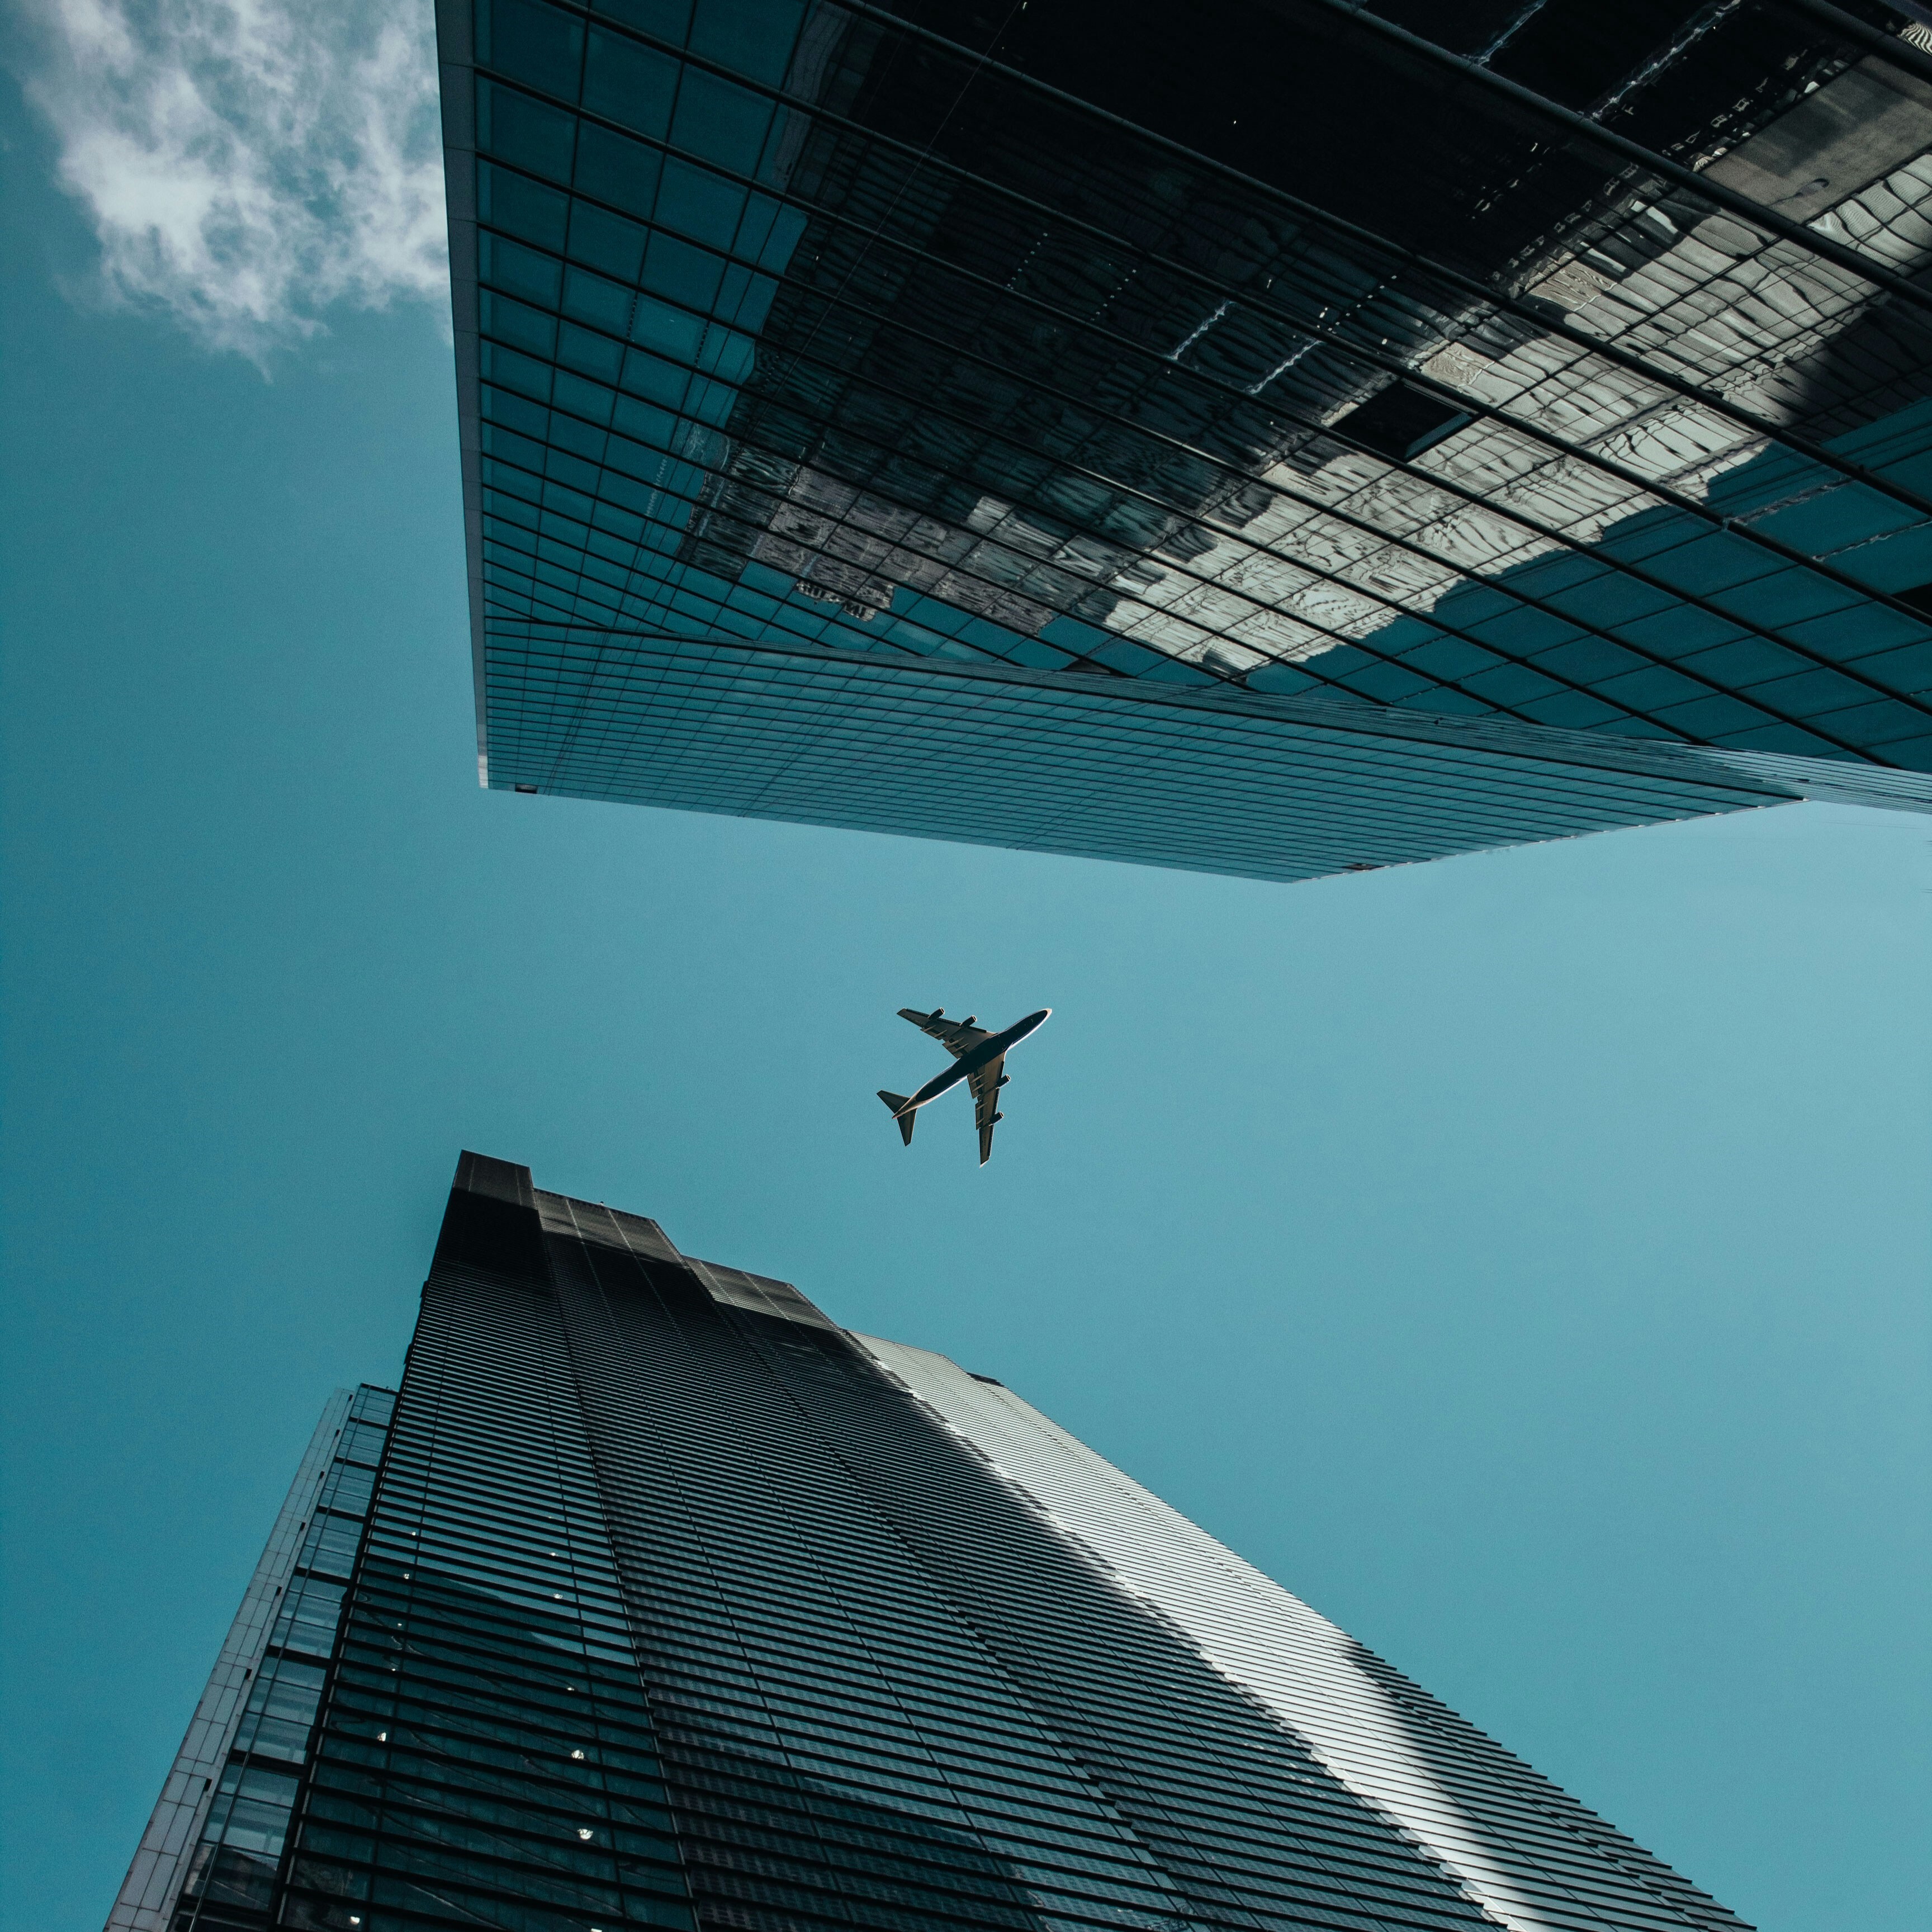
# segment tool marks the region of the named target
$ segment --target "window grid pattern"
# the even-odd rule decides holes
[[[427,1285],[376,1507],[356,1570],[279,1902],[278,1924],[362,1932],[485,1924],[525,1932],[692,1927],[646,1710],[554,1299],[529,1280],[440,1262]]]
[[[308,1518],[297,1526],[301,1540],[288,1582],[277,1592],[273,1623],[219,1777],[171,1921],[173,1932],[214,1932],[216,1928],[260,1928],[268,1924],[277,1876],[287,1852],[295,1809],[348,1582],[366,1528],[368,1513],[395,1400],[394,1391],[364,1384],[350,1398]]]
[[[1062,1534],[1076,1538],[1124,1592],[1173,1620],[1221,1673],[1277,1712],[1352,1789],[1374,1798],[1504,1922],[1669,1924],[1723,1921],[1712,1902],[1596,1815],[1589,1814],[1348,1636],[1002,1387],[928,1352],[861,1336],[861,1346],[950,1430],[964,1438]]]
[[[856,1796],[889,1783],[930,1816],[973,1827],[1038,1915],[1057,1924],[1447,1926],[1493,1916],[1519,1926],[1735,1928],[1732,1916],[1355,1646],[1387,1695],[1430,1715],[1469,1839],[1515,1885],[1483,1892],[1365,1780],[1341,1774],[1177,1625],[951,1424],[867,1358],[793,1290],[682,1258],[653,1222],[541,1192],[536,1198],[608,1484],[620,1568],[633,1574],[640,1646],[702,1916],[716,1916],[700,1812],[725,1796],[764,1832],[765,1876],[790,1882],[721,1922],[774,1932],[832,1916],[804,1820],[822,1779]],[[1172,1534],[1151,1562],[1186,1564],[1187,1546]],[[1089,1804],[1120,1835],[1107,1846]]]
[[[546,677],[560,652],[618,666],[666,641],[796,653],[868,653],[902,666],[1004,665],[1082,685],[1202,686],[1346,705],[1932,771],[1932,631],[1916,597],[1932,578],[1932,417],[1910,329],[1853,270],[1678,196],[1649,200],[1543,158],[1514,183],[1562,244],[1530,245],[1531,214],[1474,220],[1480,274],[1416,260],[1413,234],[1384,242],[966,58],[880,16],[784,0],[705,0],[598,10],[490,0],[448,39],[452,164],[476,221],[456,237],[481,709],[493,784],[892,828],[891,810],[826,773],[808,808],[734,776],[735,721],[672,714],[705,754],[695,790],[663,783],[658,732],[602,705],[607,685]],[[1701,128],[1748,184],[1790,102],[1766,76],[1802,72],[1829,90],[1865,83],[1852,49],[1785,46],[1750,8],[1673,58],[1674,106],[1651,76],[1612,104],[1681,146]],[[1931,240],[1932,164],[1902,149],[1889,169],[1812,221],[1896,268]],[[1478,844],[1427,758],[1382,780],[1412,814],[1439,808],[1450,850]],[[1209,866],[1252,832],[1174,837],[1168,862]],[[945,740],[932,726],[874,748],[905,773]],[[935,146],[930,128],[969,76],[976,112]],[[752,735],[782,737],[792,721],[771,703]],[[1133,802],[1156,818],[1173,802],[1157,782]],[[1490,127],[1490,164],[1523,158]]]
[[[353,1396],[346,1389],[337,1390],[327,1402],[284,1503],[109,1918],[106,1932],[165,1932],[171,1926],[188,1866],[200,1847],[202,1827],[213,1804],[216,1780],[224,1774],[236,1737],[254,1705],[258,1676],[275,1674],[262,1668],[266,1644],[323,1484],[326,1480]]]
[[[1018,670],[994,676],[959,664],[937,675],[873,654],[824,652],[808,661],[758,648],[668,638],[631,640],[620,652],[595,632],[531,637],[518,654],[493,646],[489,680],[494,706],[544,751],[560,794],[838,825],[1282,880],[1826,795],[1910,809],[1932,805],[1932,781],[1847,765],[1604,739],[1476,720],[1435,722],[1396,712],[1341,714],[1328,705],[1205,690],[1169,695]]]
[[[1196,1860],[1197,1893],[1256,1914],[1268,1910],[1272,1829],[1285,1809],[1280,1768],[1242,1762],[1252,1706],[1189,1640],[1180,1647],[1198,1678],[1144,1640],[1148,1629],[1174,1639],[1158,1600],[1122,1590],[1113,1566],[1103,1567],[990,1455],[934,1418],[908,1417],[904,1400],[834,1342],[808,1348],[766,1348],[787,1388],[832,1438],[928,1568],[975,1610],[1009,1669],[1042,1704],[1054,1698],[1086,1762],[1108,1764],[1125,1789],[1138,1786],[1139,1810],[1170,1869]],[[1454,1741],[1442,1756],[1454,1766],[1465,1825],[1490,1868],[1507,1881],[1482,1894],[1484,1906],[1507,1924],[1592,1927],[1736,1924],[1730,1915],[1437,1706]],[[1332,1872],[1346,1834],[1332,1819],[1320,1828]],[[1171,1565],[1179,1553],[1168,1538],[1154,1567]],[[1387,1921],[1400,1916],[1380,1900],[1366,1907]],[[1385,1684],[1402,1685],[1398,1675],[1371,1659]],[[1364,1891],[1364,1873],[1347,1870],[1348,1889]]]
[[[1770,453],[1770,439],[1732,424],[1694,438],[1680,419],[1697,406],[1678,401],[1606,411],[1605,470],[1580,470],[1568,441],[1546,447],[1534,440],[1533,426],[1491,418],[1398,468],[1345,431],[1324,436],[1328,460],[1316,464],[1305,442],[1294,461],[1257,476],[1164,434],[1137,452],[1131,445],[1154,434],[1117,415],[1111,430],[1127,446],[1094,450],[1078,484],[1088,494],[1106,490],[1114,500],[1118,521],[1135,510],[1144,542],[1172,535],[1166,527],[1194,513],[1109,480],[1120,472],[1156,475],[1178,460],[1220,470],[1218,494],[1250,499],[1231,524],[1225,515],[1196,518],[1197,538],[1163,551],[1161,569],[1140,568],[1138,591],[1125,580],[1098,592],[1092,571],[1109,555],[1121,570],[1131,553],[1093,539],[1060,563],[1043,563],[1036,554],[1041,520],[1061,514],[1044,500],[994,506],[982,494],[968,548],[977,566],[956,544],[941,573],[901,545],[946,542],[940,528],[861,489],[788,463],[777,448],[761,448],[750,462],[762,482],[726,484],[696,452],[730,450],[733,440],[705,439],[686,409],[696,373],[658,368],[661,358],[623,355],[614,343],[604,358],[613,381],[651,398],[644,404],[579,382],[559,384],[549,366],[560,340],[555,327],[487,290],[482,306],[486,335],[520,329],[538,360],[486,340],[483,350],[485,447],[538,463],[537,446],[550,437],[556,410],[586,408],[574,434],[580,453],[616,453],[636,472],[640,435],[651,451],[692,455],[695,468],[668,472],[670,505],[680,520],[691,516],[693,488],[722,568],[734,574],[745,559],[786,565],[806,588],[803,595],[853,602],[862,621],[882,616],[893,607],[893,582],[910,588],[928,579],[964,609],[997,618],[1004,613],[1023,633],[1042,634],[1054,610],[1086,610],[1124,637],[1145,636],[1159,655],[1093,643],[1091,650],[1022,652],[1016,662],[1063,666],[1084,657],[1094,665],[1174,674],[1177,663],[1205,664],[1223,673],[1250,673],[1270,662],[1298,662],[1379,631],[1393,616],[1433,602],[1459,583],[1493,578],[1504,589],[1466,629],[1438,611],[1426,634],[1464,645],[1463,668],[1473,677],[1516,658],[1498,621],[1497,608],[1540,614],[1553,628],[1534,652],[1540,668],[1534,678],[1516,675],[1515,696],[1538,700],[1561,686],[1584,688],[1556,650],[1588,634],[1610,646],[1585,664],[1572,650],[1590,688],[1622,693],[1620,700],[1520,711],[1491,678],[1489,698],[1462,688],[1439,651],[1426,680],[1417,675],[1426,661],[1412,644],[1395,654],[1410,668],[1404,675],[1345,676],[1346,657],[1320,666],[1320,676],[1270,673],[1256,688],[1308,689],[1321,685],[1360,697],[1400,703],[1425,688],[1472,700],[1435,707],[1532,716],[1540,722],[1589,726],[1622,711],[1627,720],[1651,718],[1636,688],[1622,688],[1609,676],[1651,662],[1675,666],[1674,680],[1653,681],[1659,698],[1675,702],[1750,687],[1763,717],[1778,718],[1780,666],[1785,675],[1862,662],[1860,646],[1870,646],[1873,663],[1841,678],[1839,705],[1880,700],[1919,661],[1889,655],[1923,634],[1908,610],[1887,638],[1868,628],[1872,608],[1858,586],[1875,588],[1932,569],[1932,538],[1922,518],[1844,478],[1810,475],[1792,489],[1790,467],[1753,460]],[[922,494],[989,488],[996,481],[1010,493],[1022,476],[1038,468],[1036,457],[1000,427],[1013,411],[995,412],[988,442],[985,394],[946,399],[958,387],[940,362],[967,356],[986,384],[1012,388],[1011,373],[973,355],[963,345],[1021,333],[1019,319],[983,313],[956,286],[963,272],[946,262],[946,298],[915,305],[928,329],[894,314],[857,313],[849,292],[854,278],[821,252],[818,265],[822,279],[836,277],[829,297],[845,326],[828,330],[821,311],[788,368],[866,399],[853,406],[870,418],[870,431],[844,452],[849,467],[862,442],[876,469],[861,481],[903,496],[922,430],[943,420],[955,457],[967,470],[933,469]],[[500,496],[495,515],[485,519],[485,556],[496,568],[496,583],[522,581],[531,601],[507,603],[517,614],[613,620],[618,556],[608,544],[578,566],[554,542],[548,521],[519,514]],[[582,295],[581,272],[487,230],[479,250],[484,282],[555,304],[564,289]],[[1550,387],[1549,357],[1524,354],[1528,366],[1512,370],[1508,359],[1444,350],[1426,364],[1514,400]],[[1816,538],[1812,549],[1855,556],[1871,578],[1811,584],[1783,551],[1754,553],[1755,518],[1775,507],[1787,546],[1791,537]],[[1669,463],[1673,492],[1702,489],[1720,472],[1750,464],[1750,476],[1729,484],[1722,509],[1695,515],[1639,516],[1661,500],[1646,493],[1637,460]],[[1115,379],[1136,357],[1143,366],[1144,388],[1198,372],[1129,338],[1108,338],[1105,366]],[[1923,454],[1924,411],[1887,433],[1870,473],[1881,476]],[[1804,752],[1833,748],[1832,740],[1814,733],[1716,734],[1711,741]],[[862,333],[869,340],[862,376],[831,364],[813,344]],[[478,184],[486,206],[524,206],[537,190],[526,182],[514,195],[508,176],[484,164]],[[1612,593],[1618,574],[1641,585],[1648,595],[1620,604],[1616,630],[1592,617],[1592,599]],[[1737,653],[1723,668],[1708,654],[1749,634],[1772,648],[1760,655],[1757,676],[1736,672]],[[1538,588],[1513,565],[1561,548],[1570,566]],[[1690,627],[1658,649],[1655,620],[1700,599]],[[1092,413],[1106,388],[1093,370],[1080,400],[1063,388],[1052,392],[1057,407]],[[1056,327],[1077,327],[1081,319],[991,284],[1000,302],[1045,310]],[[676,300],[670,292],[647,293],[625,305],[627,326]],[[727,282],[755,273],[768,255],[720,258]],[[842,218],[854,254],[878,245],[870,227]],[[549,221],[535,218],[531,232],[556,241],[566,221],[560,196]],[[892,354],[881,333],[917,339],[925,358]],[[1782,633],[1762,614],[1801,610],[1807,628]],[[1012,658],[1018,640],[974,633],[979,646]],[[788,513],[766,485],[782,468],[791,501],[802,507]],[[716,405],[711,418],[733,392],[710,380],[696,390]],[[1605,548],[1595,540],[1614,524],[1629,526],[1628,540]],[[1651,718],[1654,735],[1672,735],[1686,718]],[[684,314],[687,335],[711,326],[701,310]],[[1798,695],[1806,716],[1822,718],[1817,692]],[[1042,604],[1012,587],[1030,572]],[[1922,734],[1929,722],[1908,705],[1900,715]],[[590,354],[580,328],[568,336],[574,355]],[[1870,435],[1848,445],[1856,456],[1874,454]],[[971,461],[956,454],[963,435],[980,453]],[[1241,397],[1248,390],[1228,377],[1214,385]],[[1286,616],[1298,596],[1310,591],[1306,610]],[[1252,624],[1253,649],[1240,645],[1241,626]],[[1196,554],[1216,556],[1212,569],[1190,562]],[[730,421],[742,445],[746,412]],[[628,616],[651,622],[651,609],[636,605]],[[890,580],[862,567],[890,565]],[[1441,555],[1416,540],[1430,532]],[[1541,413],[1575,428],[1562,410]],[[1316,561],[1327,555],[1348,574]],[[832,548],[814,549],[813,531]],[[1012,542],[1004,548],[998,532],[1006,530]]]
[[[790,1286],[685,1257],[652,1221],[534,1189],[527,1169],[464,1155],[398,1395],[365,1387],[355,1397],[211,1807],[194,1882],[173,1928],[422,1932],[482,1925],[518,1932],[1744,1932],[1732,1915],[1006,1393],[923,1352],[844,1334]]]
[[[1123,1624],[1086,1574],[1041,1576],[1031,1617],[1050,1599],[1066,1629],[1091,1628],[1080,1668],[1054,1688],[1034,1628],[994,1629],[1008,1607],[935,1569],[852,1466],[852,1444],[794,1383],[822,1354],[870,1379],[928,1449],[958,1454],[831,1329],[764,1316],[722,1304],[699,1264],[662,1260],[608,1210],[542,1195],[553,1270],[583,1373],[600,1463],[614,1491],[613,1535],[636,1601],[640,1646],[697,1898],[706,1923],[790,1932],[846,1918],[908,1932],[958,1922],[1148,1928],[1199,1925],[1474,1927],[1481,1916],[1411,1844],[1141,1618]],[[1016,1566],[1052,1561],[1034,1533],[1008,1553]]]

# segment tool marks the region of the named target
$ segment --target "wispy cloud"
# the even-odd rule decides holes
[[[27,88],[57,134],[61,184],[86,208],[100,245],[102,285],[109,299],[168,313],[208,344],[256,357],[317,332],[331,307],[383,308],[395,299],[441,299],[447,274],[433,25],[428,0],[38,0],[41,57]]]

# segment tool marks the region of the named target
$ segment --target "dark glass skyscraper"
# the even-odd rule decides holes
[[[464,1155],[399,1389],[339,1394],[325,1413],[109,1923],[130,1932],[294,1926],[397,1932],[488,1925],[512,1932],[1463,1932],[1736,1928],[1732,1916],[992,1381],[922,1350],[842,1331],[790,1286],[681,1256],[652,1221],[533,1189],[528,1169]]]
[[[442,0],[439,13],[479,752],[486,784],[1288,878],[1814,796],[1932,806],[1932,32],[1882,5],[1817,1],[1357,0],[1039,0],[980,11],[904,0]]]

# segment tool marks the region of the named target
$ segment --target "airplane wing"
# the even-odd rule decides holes
[[[973,1073],[969,1078],[976,1105],[976,1123],[980,1136],[980,1164],[984,1165],[990,1157],[995,1125],[1002,1117],[998,1108],[998,1096],[1005,1083],[1003,1055]]]
[[[898,1010],[900,1016],[939,1042],[956,1058],[988,1036],[987,1030],[947,1020],[940,1009],[928,1014],[911,1008]]]

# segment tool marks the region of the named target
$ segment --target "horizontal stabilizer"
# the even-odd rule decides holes
[[[909,1146],[911,1143],[916,1116],[915,1112],[903,1111],[907,1108],[908,1096],[894,1094],[885,1090],[878,1090],[878,1096],[892,1113],[901,1130],[903,1144]]]

